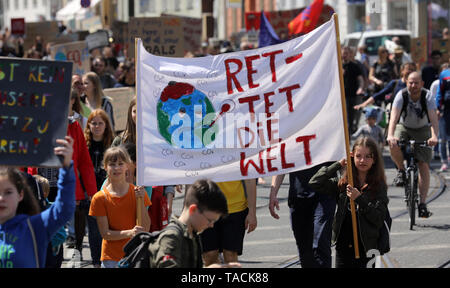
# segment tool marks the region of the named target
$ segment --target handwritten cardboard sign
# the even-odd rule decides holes
[[[43,61],[26,59],[0,57],[0,165],[48,167],[60,167],[61,163],[53,150],[56,145],[55,139],[65,138],[67,129],[72,70],[72,63],[59,61]]]
[[[65,61],[70,61],[74,62],[72,74],[82,75],[90,71],[90,57],[88,47],[86,41],[77,41],[63,44],[55,45],[51,47],[51,53],[52,59],[56,60]]]
[[[44,45],[51,42],[57,44],[69,42],[78,41],[79,39],[79,33],[60,34],[57,21],[44,21],[46,22],[41,22],[25,23],[25,30],[26,36],[24,40],[24,47],[25,51],[31,48],[34,44],[36,36],[41,36],[44,43]]]
[[[450,50],[450,40],[436,39],[435,38],[432,42],[432,51],[435,50],[439,50],[442,54],[442,63],[447,62],[449,58]]]
[[[411,46],[410,44],[411,50],[411,57],[414,62],[419,64],[420,65],[426,62],[427,60],[427,37],[425,36],[421,36],[423,37],[413,38],[411,40]]]
[[[117,131],[121,131],[125,130],[127,122],[129,104],[132,99],[135,95],[135,89],[128,87],[124,87],[122,88],[117,88],[105,89],[103,90],[104,94],[112,99],[112,103],[114,111],[114,115],[115,129]]]
[[[94,33],[89,34],[86,38],[87,43],[89,51],[90,51],[97,48],[101,48],[107,46],[109,43],[109,39],[108,32],[103,30],[101,30]]]
[[[183,24],[180,17],[155,17],[153,18],[130,18],[128,29],[129,43],[129,50],[128,48],[129,57],[134,57],[135,51],[135,38],[141,38],[144,46],[148,52],[154,55],[170,57],[184,57],[184,49]]]

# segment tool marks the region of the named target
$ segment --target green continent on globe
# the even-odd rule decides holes
[[[218,129],[217,125],[209,126],[211,119],[207,124],[204,117],[209,114],[215,115],[215,111],[211,102],[204,93],[195,89],[191,84],[176,82],[170,82],[163,91],[157,105],[157,115],[158,129],[162,137],[171,145],[177,147],[181,147],[189,149],[196,148],[196,149],[203,148],[215,140],[215,135]],[[201,123],[195,116],[195,112],[199,113],[199,109],[201,109]],[[192,138],[190,139],[182,139],[188,135]],[[190,129],[190,133],[185,133],[186,129]],[[203,137],[207,131],[209,137]],[[199,129],[198,125],[201,125],[201,129]],[[207,130],[213,129],[211,132]]]

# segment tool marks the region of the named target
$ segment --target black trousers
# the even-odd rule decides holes
[[[331,268],[332,264],[331,247],[332,224],[336,205],[335,200],[329,196],[317,194],[310,198],[296,198],[293,202],[291,209],[291,226],[295,237],[299,255],[300,263],[303,268]]]
[[[367,258],[364,254],[364,252],[360,253],[360,258],[358,259],[355,258],[355,254],[354,249],[353,247],[350,247],[346,248],[336,249],[336,257],[335,264],[336,268],[367,268],[367,264],[371,258]],[[361,248],[360,251],[362,250]]]
[[[92,262],[95,265],[100,265],[100,261],[102,240],[95,217],[89,216],[88,214],[89,212],[90,202],[86,200],[82,200],[79,205],[76,206],[74,218],[75,233],[76,243],[75,248],[81,252],[83,247],[83,239],[85,235],[86,223],[88,226],[88,237],[91,254]]]

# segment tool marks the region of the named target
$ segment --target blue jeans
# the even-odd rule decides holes
[[[118,261],[108,260],[106,260],[101,262],[101,268],[118,268]]]
[[[299,255],[300,263],[303,268],[332,268],[331,246],[332,226],[336,204],[335,199],[325,195],[321,195],[316,193],[316,195],[310,198],[296,198],[291,208],[291,226],[295,237]]]

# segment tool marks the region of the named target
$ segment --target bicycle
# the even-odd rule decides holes
[[[415,224],[416,212],[416,206],[417,208],[419,203],[418,192],[418,170],[417,161],[414,156],[414,150],[415,146],[425,147],[429,148],[427,141],[418,142],[414,140],[404,141],[406,140],[401,140],[398,144],[402,151],[407,164],[405,171],[404,187],[405,191],[405,200],[409,216],[410,231],[411,229],[412,231]]]

